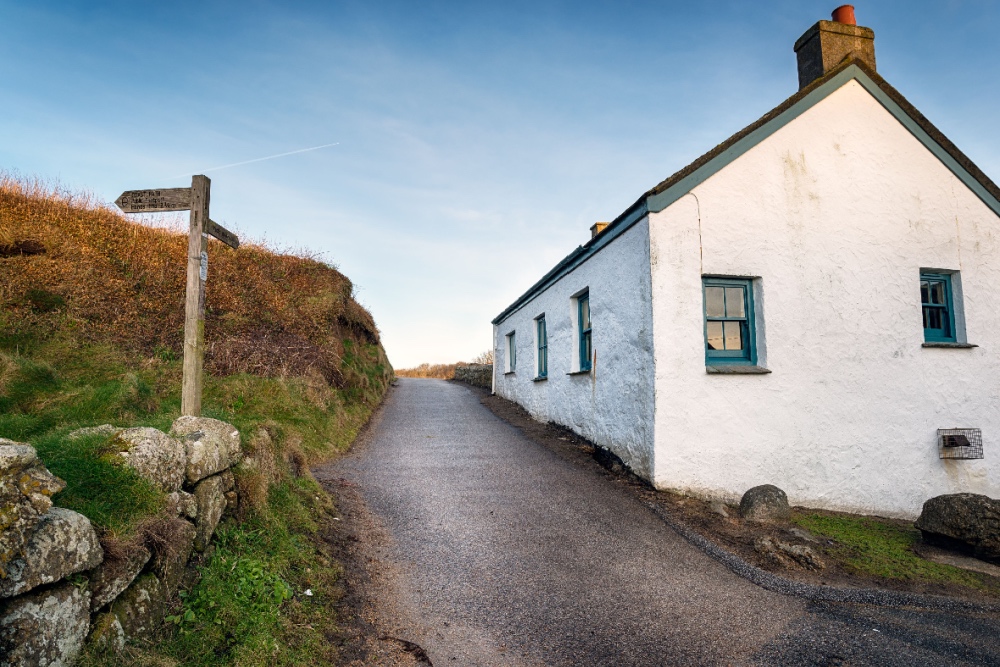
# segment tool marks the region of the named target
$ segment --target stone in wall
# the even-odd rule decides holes
[[[235,487],[235,476],[232,470],[228,469],[219,474],[221,479],[222,479],[224,487],[224,491],[228,492],[233,490]]]
[[[189,484],[194,484],[207,477],[227,469],[239,462],[241,455],[240,434],[232,425],[215,419],[200,417],[182,416],[172,424],[171,434],[184,440],[187,458],[186,479]]]
[[[152,557],[150,550],[141,545],[134,545],[121,554],[107,557],[95,570],[90,578],[90,588],[92,596],[91,605],[92,611],[96,611],[114,600],[135,580]]]
[[[166,513],[173,517],[186,517],[192,520],[197,519],[197,501],[193,495],[184,491],[177,491],[167,495]]]
[[[119,435],[124,429],[108,424],[103,424],[98,426],[81,428],[70,432],[67,436],[68,439],[74,440],[85,437],[98,435],[109,438]]]
[[[0,580],[0,598],[19,595],[41,585],[59,581],[72,574],[96,567],[103,560],[103,552],[96,533],[88,519],[79,513],[62,508],[54,507],[41,518],[24,551],[24,556],[9,563],[7,577]]]
[[[185,447],[183,443],[154,428],[139,427],[122,430],[110,443],[118,450],[118,456],[142,477],[150,481],[166,492],[178,491],[183,484],[186,459]]]
[[[226,506],[224,512],[233,513],[237,512],[239,501],[238,495],[235,489],[235,476],[231,469],[228,469],[219,474],[223,481],[226,501]]]
[[[80,652],[90,624],[90,594],[66,582],[58,587],[35,592],[7,601],[4,611],[0,615],[0,667],[28,666],[49,667],[72,666]]]
[[[469,365],[456,367],[455,372],[454,379],[460,381],[487,389],[492,389],[492,384],[493,368],[492,364],[471,364]]]
[[[203,480],[196,486],[194,494],[198,503],[198,517],[196,527],[195,548],[199,551],[204,551],[210,540],[227,505],[227,500],[225,496],[225,483],[221,476],[216,475]]]
[[[6,577],[10,563],[21,557],[40,519],[52,506],[51,496],[65,488],[65,482],[54,476],[38,461],[36,451],[31,446],[0,438],[0,579]]]
[[[109,611],[96,615],[93,619],[90,626],[90,632],[86,640],[89,647],[100,652],[115,652],[124,649],[126,639],[124,630],[117,616]]]
[[[113,602],[110,611],[117,619],[123,630],[124,636],[129,639],[149,638],[161,624],[166,608],[166,600],[168,592],[162,582],[152,572],[141,576]]]
[[[157,550],[150,569],[160,580],[164,585],[167,591],[171,592],[178,587],[184,572],[185,567],[193,552],[197,530],[194,524],[180,518],[171,521],[168,530],[164,531],[169,537],[165,544]]]

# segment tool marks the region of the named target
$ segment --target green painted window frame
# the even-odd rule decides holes
[[[512,331],[506,335],[507,343],[506,355],[507,357],[507,366],[506,373],[514,373],[516,370],[516,331]]]
[[[536,320],[537,350],[537,377],[542,378],[547,377],[548,371],[547,340],[547,329],[545,316],[541,314]]]
[[[579,347],[579,363],[581,372],[590,371],[592,368],[592,323],[590,303],[588,290],[576,297],[577,303],[577,316]]]
[[[955,312],[954,293],[952,281],[952,274],[928,271],[920,271],[921,307],[925,342],[958,342],[955,321]],[[939,285],[943,287],[942,303],[937,303],[932,296],[932,285]],[[936,311],[940,317],[941,327],[928,327],[931,313]]]
[[[757,365],[754,299],[754,279],[742,279],[705,276],[702,281],[703,285],[703,331],[705,343],[706,365],[718,366],[723,365]],[[721,350],[710,348],[710,323],[722,323],[723,331],[734,325],[739,328],[741,349]],[[709,313],[708,288],[722,288],[724,297],[723,314]],[[733,314],[729,312],[730,297],[736,289],[742,289],[742,317],[736,311],[734,302]]]

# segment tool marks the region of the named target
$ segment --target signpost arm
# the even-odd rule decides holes
[[[203,256],[207,240],[203,236],[209,220],[210,179],[202,175],[192,176],[185,310],[183,370],[181,411],[183,415],[201,416],[202,382],[202,372],[204,349],[204,297],[205,283],[202,271]]]

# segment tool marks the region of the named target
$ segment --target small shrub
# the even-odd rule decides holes
[[[65,298],[58,294],[42,289],[30,289],[26,295],[26,299],[34,311],[40,313],[49,313],[64,308],[66,304]]]

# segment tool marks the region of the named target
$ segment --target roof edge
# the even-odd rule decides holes
[[[1000,217],[1000,188],[970,159],[900,93],[876,72],[860,60],[849,58],[790,97],[755,121],[647,191],[610,223],[603,232],[577,248],[548,272],[493,320],[491,324],[498,324],[532,300],[536,294],[550,286],[588,259],[650,213],[659,212],[821,100],[850,80],[856,80],[954,173],[992,210]],[[798,106],[798,113],[785,115]],[[777,125],[776,120],[783,117],[785,121]]]
[[[646,195],[643,195],[614,220],[599,234],[583,245],[579,246],[562,260],[490,322],[496,325],[531,301],[537,293],[553,284],[585,261],[591,256],[610,243],[647,215]]]

